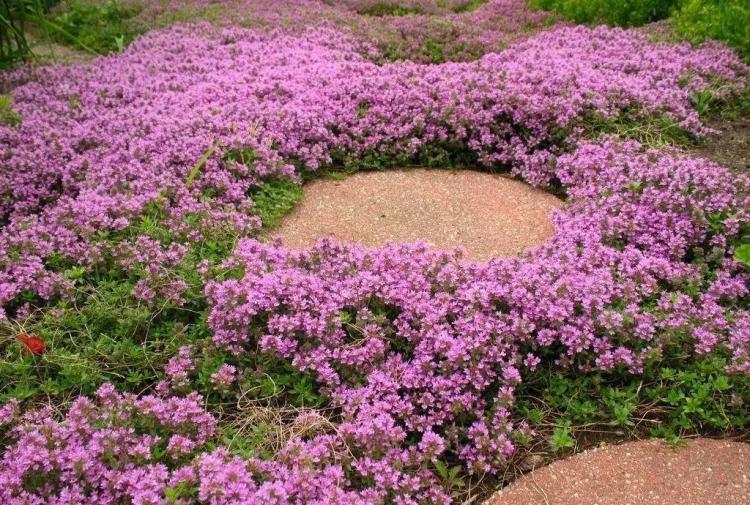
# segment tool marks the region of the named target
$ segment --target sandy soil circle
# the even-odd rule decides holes
[[[443,249],[464,246],[470,259],[479,260],[516,255],[528,248],[541,244],[553,234],[550,218],[551,211],[564,205],[560,199],[546,192],[505,176],[467,170],[410,169],[357,173],[341,180],[319,179],[306,184],[302,200],[270,235],[281,238],[286,247],[303,248],[313,244],[320,238],[329,236],[344,242],[352,242],[370,246],[381,246],[387,243],[426,241],[436,248]]]
[[[730,441],[701,438],[687,441],[685,446],[671,447],[661,440],[649,440],[593,449],[535,470],[525,475],[487,501],[485,505],[729,505],[750,504],[750,444]]]

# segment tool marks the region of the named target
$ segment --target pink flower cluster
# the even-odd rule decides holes
[[[132,395],[116,393],[111,385],[103,385],[97,393],[97,403],[83,397],[76,399],[63,421],[55,421],[48,410],[28,412],[17,419],[9,434],[14,443],[4,450],[0,462],[0,502],[11,505],[22,504],[113,504],[125,502],[140,505],[165,504],[164,493],[170,481],[170,467],[173,462],[190,455],[203,446],[215,434],[216,421],[202,408],[200,396],[195,393],[183,398],[136,397]]]
[[[193,346],[187,345],[179,348],[178,350],[178,354],[170,359],[165,367],[165,373],[172,385],[178,388],[188,385],[188,375],[195,369],[191,355]]]
[[[216,420],[202,408],[200,397],[195,392],[184,398],[143,396],[116,393],[111,385],[105,384],[98,390],[96,402],[82,396],[74,402],[63,420],[57,421],[48,409],[19,414],[15,401],[0,409],[0,431],[12,426],[7,434],[10,442],[0,457],[0,501],[5,505],[117,505],[125,503],[136,505],[185,505],[196,503],[211,505],[285,505],[295,503],[327,505],[370,505],[378,501],[378,493],[370,489],[356,490],[341,463],[352,461],[345,445],[337,435],[322,435],[311,441],[294,440],[271,461],[255,459],[244,460],[223,449],[209,450],[207,444],[216,431]],[[446,498],[440,490],[430,490],[424,496],[439,498],[434,503],[446,503]],[[404,490],[410,490],[418,479],[400,484]]]
[[[691,94],[722,82],[724,93],[745,83],[748,71],[729,50],[713,44],[693,51],[689,46],[656,45],[635,31],[584,27],[555,29],[475,62],[428,65],[409,63],[378,65],[365,60],[351,36],[329,30],[310,31],[301,36],[197,25],[183,25],[142,37],[122,55],[99,59],[88,66],[26,70],[4,79],[16,84],[12,91],[14,106],[23,119],[19,126],[0,125],[3,166],[0,183],[0,304],[6,306],[25,292],[47,300],[66,288],[66,279],[44,266],[52,254],[86,265],[96,265],[105,255],[102,233],[124,230],[150,208],[159,207],[176,240],[188,242],[217,233],[248,233],[258,226],[247,191],[269,175],[296,177],[295,165],[313,171],[343,157],[350,159],[367,154],[408,158],[435,145],[464,146],[485,166],[511,168],[532,184],[547,184],[553,177],[552,162],[561,149],[558,132],[571,128],[568,144],[576,140],[576,125],[587,115],[615,116],[625,109],[669,116],[695,134],[704,131],[691,104]],[[149,299],[162,291],[178,302],[184,285],[161,274],[152,261],[153,282],[137,286],[140,298]],[[143,258],[119,254],[127,269],[147,260],[178,262],[181,250],[159,250],[159,245],[142,238]],[[227,159],[223,154],[238,149],[253,153],[249,164]]]
[[[223,364],[217,372],[212,373],[210,377],[211,383],[216,387],[220,389],[224,389],[229,387],[237,381],[237,368],[228,364]]]

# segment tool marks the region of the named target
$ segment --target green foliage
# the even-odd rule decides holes
[[[252,193],[252,197],[257,215],[260,217],[264,227],[271,228],[277,226],[282,217],[288,213],[301,199],[303,190],[301,185],[288,179],[273,179],[261,185]]]
[[[726,362],[718,357],[698,362],[692,367],[673,368],[669,367],[662,368],[657,376],[655,384],[644,392],[647,399],[665,404],[670,410],[670,422],[658,428],[657,433],[670,433],[691,432],[706,430],[722,431],[743,429],[750,421],[750,414],[746,402],[750,401],[750,386],[747,377],[727,374],[723,369]]]
[[[249,192],[255,207],[255,213],[261,220],[263,227],[271,229],[277,226],[284,215],[291,211],[302,198],[303,189],[300,184],[288,178],[280,177],[275,177],[267,179]],[[224,161],[229,164],[238,164],[250,167],[256,158],[256,153],[251,149],[233,149],[224,154]],[[188,184],[196,176],[202,165],[216,147],[214,144],[193,169],[188,179]],[[304,165],[299,161],[296,166],[303,172]]]
[[[384,3],[377,3],[359,10],[360,14],[379,17],[386,16],[401,16],[419,14],[423,12],[421,8],[417,7],[407,7],[396,4],[383,2]]]
[[[167,505],[176,505],[186,503],[193,503],[198,501],[197,490],[191,487],[188,483],[182,482],[173,487],[168,487],[164,489],[165,496]]]
[[[745,0],[683,0],[681,8],[674,14],[674,23],[678,34],[695,43],[700,43],[710,38],[724,41],[746,59],[750,59],[750,3]]]
[[[709,88],[693,95],[693,106],[703,119],[715,119],[719,118],[730,119],[734,119],[750,116],[750,87],[744,90],[735,90],[731,95],[724,97],[720,97]]]
[[[402,6],[396,3],[386,2],[380,2],[357,10],[360,14],[372,16],[400,16],[420,14],[425,12],[418,6]],[[456,13],[462,13],[474,11],[483,5],[488,0],[466,0],[466,1],[453,7],[452,11]]]
[[[483,53],[483,49],[480,45],[464,43],[460,40],[461,34],[456,28],[454,22],[444,16],[429,16],[423,21],[430,26],[425,31],[430,33],[430,37],[420,37],[413,39],[398,31],[385,31],[379,30],[377,34],[380,41],[378,45],[382,53],[384,61],[416,60],[435,64],[459,60],[472,60],[481,57]]]
[[[550,440],[551,449],[555,452],[561,452],[566,450],[573,449],[576,445],[576,441],[571,429],[570,422],[565,420],[560,422],[560,424],[554,427]]]
[[[741,263],[750,269],[750,224],[744,222],[740,227],[739,232],[735,238],[729,243],[735,247],[733,258],[737,261]],[[713,232],[723,233],[725,227],[724,223],[728,217],[734,217],[720,213],[709,215],[709,226],[711,226]],[[750,302],[750,298],[746,301]],[[750,305],[749,303],[745,305]]]
[[[52,14],[50,9],[57,4],[59,0],[5,0],[0,3],[0,69],[9,68],[34,55],[28,35],[30,27],[43,37],[75,46],[95,54],[102,54],[114,51],[121,51],[142,31],[129,21],[141,11],[139,4],[129,3],[125,4],[116,0],[109,0],[102,2],[91,0],[67,0]]]
[[[476,10],[486,3],[487,0],[469,0],[459,5],[455,6],[452,10],[456,13],[461,13],[470,12]]]
[[[602,23],[623,27],[638,26],[672,16],[674,25],[678,35],[694,43],[701,43],[708,39],[715,39],[723,41],[733,48],[746,60],[750,61],[750,3],[745,0],[530,0],[534,7],[558,12],[565,18],[577,23],[596,24]]]
[[[27,2],[22,2],[12,1],[10,2],[0,2],[0,69],[10,67],[16,62],[26,57],[31,51],[28,44],[26,32]]]
[[[749,87],[741,93],[731,97],[723,101],[713,101],[709,110],[709,114],[714,114],[726,119],[735,120],[739,118],[746,118],[750,117],[750,87]]]
[[[11,95],[0,95],[0,124],[8,126],[15,126],[21,123],[22,117],[13,108]]]
[[[61,7],[60,11],[50,18],[53,28],[50,32],[53,38],[61,42],[79,46],[101,54],[122,50],[141,32],[129,20],[136,16],[142,9],[136,4],[125,4],[116,0],[108,0],[104,2],[93,2],[89,0],[67,0]]]
[[[37,24],[58,0],[5,0],[0,2],[0,69],[6,69],[33,55],[28,38],[28,27],[32,24]]]
[[[220,446],[227,449],[233,454],[246,459],[255,458],[255,457],[268,460],[272,459],[274,455],[268,448],[268,442],[273,436],[275,427],[267,422],[258,422],[245,427],[241,431],[238,427],[230,425],[220,427]]]
[[[725,85],[721,82],[716,82],[713,86],[698,93],[695,93],[692,97],[692,104],[695,109],[700,115],[704,121],[708,122],[720,120],[736,120],[750,117],[750,85],[744,89],[731,89],[730,93],[726,94],[727,89],[723,89],[725,93],[722,97],[717,91]]]
[[[577,23],[598,24],[604,24],[628,27],[631,26],[639,26],[646,23],[668,17],[674,5],[678,4],[678,0],[530,0],[533,7],[555,11],[564,17]]]
[[[66,258],[56,255],[47,259],[47,266],[75,285],[75,294],[42,307],[23,323],[22,331],[43,337],[49,350],[41,356],[25,355],[13,339],[7,339],[0,343],[0,374],[5,380],[0,386],[0,402],[12,398],[30,398],[43,393],[52,397],[62,397],[75,393],[91,394],[102,381],[111,381],[121,388],[139,391],[154,383],[161,376],[163,366],[182,344],[209,336],[205,321],[205,303],[202,296],[202,285],[196,266],[203,259],[217,259],[227,255],[234,242],[220,236],[218,245],[212,238],[196,243],[183,262],[168,277],[182,279],[188,284],[187,303],[181,306],[163,298],[146,303],[132,295],[137,282],[147,276],[144,264],[127,272],[117,267],[109,254],[94,270],[76,266]],[[162,209],[154,204],[144,216],[125,230],[117,233],[100,233],[98,237],[105,251],[114,250],[121,244],[143,234],[161,241],[170,235],[161,223]]]
[[[691,143],[695,141],[694,136],[681,127],[670,118],[662,115],[650,115],[642,117],[635,113],[627,111],[615,117],[608,118],[593,116],[586,119],[584,125],[590,137],[596,138],[602,135],[614,135],[626,139],[633,139],[648,147],[661,147]]]
[[[452,35],[448,34],[450,28],[445,28],[445,37],[431,37],[425,38],[420,46],[406,50],[401,42],[381,44],[384,61],[402,61],[416,59],[422,62],[437,64],[463,59],[474,60],[482,56],[482,51],[480,47],[457,43],[451,40]],[[435,17],[428,22],[435,24],[446,24],[444,20]]]
[[[459,465],[449,467],[443,460],[436,460],[434,464],[437,475],[441,480],[444,487],[450,490],[454,496],[460,494],[460,490],[466,487],[466,483],[463,477],[463,467]]]
[[[41,356],[25,355],[16,342],[9,338],[0,345],[0,375],[5,379],[0,386],[0,403],[12,398],[27,399],[41,394],[60,398],[79,393],[91,394],[102,381],[111,381],[121,388],[138,390],[155,381],[167,360],[176,352],[182,338],[206,334],[206,330],[190,320],[189,313],[169,306],[150,307],[140,303],[131,294],[134,284],[132,280],[111,276],[85,288],[86,294],[73,301],[59,303],[52,309],[42,311],[41,315],[24,327],[24,331],[43,337],[49,350]]]
[[[218,143],[214,142],[204,153],[198,161],[194,165],[188,175],[186,181],[186,185],[188,188],[191,187],[194,181],[198,176],[203,167],[210,157],[211,157],[218,147]]]
[[[378,150],[363,154],[353,154],[346,152],[332,152],[333,162],[331,166],[336,168],[338,172],[353,173],[358,171],[379,170],[396,167],[420,166],[434,168],[462,168],[478,165],[477,155],[463,144],[444,142],[435,142],[421,147],[416,153],[407,154],[401,146],[382,146]]]
[[[673,440],[683,435],[695,433],[711,434],[740,431],[750,426],[750,410],[746,407],[750,401],[750,378],[745,374],[728,373],[725,369],[729,362],[726,357],[716,354],[692,359],[682,354],[676,346],[670,358],[648,364],[642,375],[632,375],[623,370],[574,375],[561,372],[551,373],[537,370],[519,387],[517,413],[537,426],[551,426],[550,448],[556,452],[575,447],[576,430],[595,425],[614,434],[633,433],[647,434]]]
[[[584,118],[581,124],[588,137],[596,139],[604,135],[613,135],[625,139],[633,139],[650,148],[659,148],[678,145],[688,145],[700,143],[701,139],[687,131],[668,116],[653,113],[644,116],[640,110],[634,108],[622,111],[618,116],[608,117],[590,115]],[[728,96],[719,97],[718,90],[724,85],[720,82],[716,82],[710,87],[692,96],[693,108],[707,121],[719,119],[734,119],[750,116],[750,87],[744,90],[732,89]],[[563,147],[570,132],[570,128],[557,131],[555,142]],[[681,85],[687,85],[689,80],[685,79]]]
[[[239,385],[245,391],[243,398],[249,401],[255,400],[284,399],[280,402],[273,402],[279,405],[291,404],[296,406],[317,407],[323,405],[323,399],[318,393],[312,375],[299,371],[286,361],[268,356],[261,353],[258,353],[254,356],[244,358],[247,362],[240,365],[249,370]]]
[[[742,263],[750,269],[750,244],[743,244],[735,248],[734,259]]]

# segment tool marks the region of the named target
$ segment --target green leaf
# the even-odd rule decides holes
[[[625,189],[627,189],[636,192],[640,192],[643,186],[642,187],[642,182],[638,181],[631,181],[625,185]]]
[[[272,228],[278,225],[282,217],[292,210],[301,199],[303,190],[301,185],[287,179],[274,179],[264,183],[252,192],[252,197],[256,213],[260,218],[264,227],[268,228]]]
[[[202,156],[192,168],[190,172],[187,177],[185,185],[190,188],[192,184],[199,174],[202,168],[208,160],[218,147],[218,141],[214,141],[212,145],[207,149]]]
[[[544,418],[544,412],[539,409],[535,408],[527,411],[525,416],[531,423],[536,425],[541,424]]]
[[[557,452],[575,447],[576,442],[568,422],[554,428],[551,440],[551,444],[553,451]]]
[[[449,471],[447,465],[441,460],[437,460],[436,462],[435,460],[435,465],[438,475],[444,480],[448,480],[449,476]]]
[[[11,95],[0,95],[0,124],[4,124],[10,126],[16,126],[21,122],[22,118],[13,108]]]
[[[713,386],[715,390],[720,391],[725,391],[731,389],[731,385],[727,376],[721,375],[714,379]]]
[[[750,244],[742,244],[735,249],[734,258],[737,261],[743,264],[750,269]]]

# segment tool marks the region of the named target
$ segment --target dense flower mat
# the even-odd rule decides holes
[[[84,262],[97,260],[96,236],[100,231],[122,229],[150,203],[168,197],[177,233],[187,213],[198,217],[206,229],[230,225],[243,232],[259,224],[247,214],[252,204],[244,195],[262,176],[295,174],[295,166],[311,170],[345,157],[372,154],[405,158],[436,146],[465,146],[486,166],[509,166],[533,185],[552,181],[551,159],[561,150],[555,139],[568,129],[568,144],[576,137],[577,120],[588,115],[612,116],[635,108],[643,114],[666,114],[695,134],[703,130],[690,102],[692,94],[722,81],[721,92],[744,82],[746,70],[730,51],[716,45],[693,51],[687,46],[655,46],[638,33],[607,29],[565,28],[550,31],[501,53],[487,55],[475,63],[450,63],[438,66],[403,63],[380,66],[364,60],[354,42],[336,31],[313,31],[301,37],[228,29],[214,32],[209,26],[183,26],[142,37],[122,56],[100,59],[89,67],[41,68],[30,82],[13,90],[14,107],[24,119],[20,126],[0,126],[5,169],[0,176],[0,222],[6,225],[0,234],[0,303],[7,304],[24,291],[52,297],[62,280],[44,267],[44,258],[55,252]],[[252,164],[222,161],[221,152],[252,149]],[[206,163],[195,165],[206,154]]]
[[[697,135],[704,131],[690,101],[695,92],[730,93],[746,83],[748,69],[726,48],[656,45],[635,31],[560,27],[471,63],[374,65],[368,58],[375,50],[352,36],[324,28],[297,35],[186,25],[145,35],[122,55],[99,59],[90,66],[28,70],[4,78],[23,122],[0,128],[4,168],[0,176],[0,298],[9,319],[29,311],[24,301],[36,296],[36,303],[67,296],[73,284],[50,265],[62,257],[91,269],[110,255],[124,268],[147,263],[149,275],[134,293],[146,303],[158,295],[179,304],[186,286],[180,280],[161,277],[200,236],[227,231],[249,236],[259,225],[247,192],[269,177],[292,176],[369,157],[409,162],[465,150],[483,166],[509,168],[533,185],[559,185],[568,193],[569,205],[554,216],[555,236],[523,257],[475,263],[417,244],[368,249],[325,241],[302,253],[243,237],[223,267],[240,275],[205,282],[214,345],[238,355],[259,350],[288,359],[297,369],[311,371],[340,414],[337,429],[292,442],[271,460],[243,460],[215,444],[216,423],[197,394],[174,396],[191,366],[188,346],[166,368],[173,384],[161,384],[153,395],[119,394],[104,384],[94,400],[78,398],[62,420],[48,411],[22,413],[16,401],[0,409],[0,432],[7,442],[0,465],[0,502],[13,504],[156,503],[265,504],[450,503],[431,462],[440,457],[460,462],[470,473],[496,472],[531,429],[513,413],[515,387],[541,363],[584,370],[625,368],[633,373],[676,346],[691,353],[727,352],[734,372],[750,373],[749,273],[730,257],[750,223],[750,179],[710,162],[611,139],[596,143],[583,140],[585,118],[665,115]],[[143,236],[114,248],[101,234],[126,229],[155,203],[168,209],[165,221],[174,236],[168,245]],[[236,370],[226,367],[211,380],[229,384]]]
[[[348,0],[335,2],[324,2],[317,0],[298,0],[282,2],[274,0],[172,0],[134,4],[143,8],[138,18],[146,25],[169,23],[177,11],[185,17],[209,17],[234,24],[261,29],[273,29],[282,26],[286,29],[298,31],[307,27],[334,27],[367,39],[381,50],[378,59],[404,59],[423,62],[461,61],[472,60],[486,53],[502,50],[510,43],[527,38],[552,23],[556,19],[547,12],[532,9],[524,0],[454,0],[446,1],[416,0],[402,1],[393,9],[394,3],[377,0]]]

